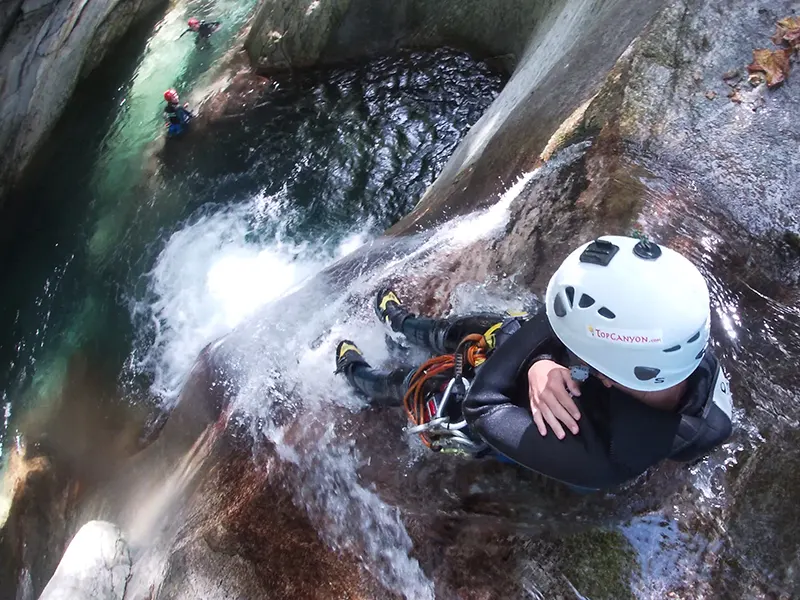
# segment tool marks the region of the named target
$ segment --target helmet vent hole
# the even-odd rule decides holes
[[[692,343],[698,340],[701,334],[699,331],[686,342],[688,343]]]
[[[612,311],[605,307],[601,307],[603,308],[598,309],[598,314],[608,319],[613,319],[617,316]]]
[[[574,299],[575,291],[573,287],[570,286],[565,288],[565,292],[571,309],[574,305]]]
[[[705,352],[705,348],[704,348],[696,355],[695,360],[699,360],[704,356]]]
[[[593,305],[596,301],[591,297],[586,294],[582,294],[579,300],[579,308],[587,308]]]
[[[663,350],[663,352],[668,353],[677,351],[681,349],[681,345],[677,345]]]
[[[553,308],[555,313],[558,317],[562,317],[566,316],[567,311],[562,298],[560,294],[554,298]]]
[[[637,379],[641,381],[647,381],[655,378],[660,373],[660,369],[649,367],[638,366],[634,368],[634,373]]]

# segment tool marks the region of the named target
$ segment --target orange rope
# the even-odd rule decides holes
[[[422,364],[413,375],[403,401],[404,407],[410,421],[416,426],[429,422],[434,415],[428,411],[425,394],[425,384],[434,377],[445,374],[450,371],[454,376],[457,356],[462,355],[472,367],[476,367],[486,359],[488,345],[483,335],[473,334],[465,337],[459,345],[455,353],[434,357]],[[426,432],[421,432],[418,436],[427,447],[432,447],[432,441]]]

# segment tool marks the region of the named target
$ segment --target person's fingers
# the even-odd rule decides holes
[[[547,430],[541,411],[537,408],[533,408],[533,419],[541,436],[547,436]]]
[[[557,419],[574,434],[578,433],[579,429],[575,420],[568,411],[568,408],[562,405],[561,400],[553,391],[548,389],[543,392],[540,396],[542,403],[546,404],[556,419]],[[569,399],[567,392],[562,389],[563,396]]]
[[[540,408],[542,415],[545,421],[550,427],[557,437],[559,439],[564,439],[566,434],[561,424],[550,409],[545,402],[542,402]]]
[[[581,417],[580,412],[575,402],[568,392],[566,388],[561,387],[556,384],[552,388],[548,388],[554,395],[559,404],[565,408],[573,419],[577,420]]]
[[[581,396],[580,386],[578,382],[573,379],[569,371],[564,371],[564,381],[568,390],[575,396]]]
[[[533,409],[538,407],[539,401],[538,394],[537,390],[533,384],[533,383],[529,382],[529,400],[532,411]]]
[[[539,432],[542,436],[545,436],[547,432],[541,413],[539,400],[537,391],[532,382],[529,382],[529,397],[531,412],[535,423]]]

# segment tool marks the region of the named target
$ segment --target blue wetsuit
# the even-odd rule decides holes
[[[191,119],[195,116],[193,113],[178,104],[169,103],[164,111],[164,116],[169,125],[168,130],[168,135],[172,137],[180,135],[185,132]]]

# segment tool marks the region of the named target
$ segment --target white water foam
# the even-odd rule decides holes
[[[280,241],[281,235],[268,242],[253,238],[253,221],[276,217],[275,206],[281,204],[281,197],[259,197],[246,204],[222,209],[216,213],[199,218],[171,236],[148,277],[148,298],[134,302],[134,316],[146,315],[152,325],[151,340],[140,357],[134,354],[134,368],[138,371],[149,370],[154,379],[152,390],[169,407],[179,394],[185,379],[201,350],[209,343],[228,333],[263,306],[282,297],[333,260],[351,252],[366,241],[368,234],[356,233],[346,238],[338,248],[313,250],[306,245]]]
[[[434,598],[434,586],[411,555],[412,544],[398,510],[387,504],[361,480],[358,469],[363,460],[351,440],[339,433],[331,420],[336,410],[360,408],[364,402],[352,393],[343,377],[333,375],[334,350],[338,341],[344,338],[355,339],[370,363],[378,365],[387,355],[383,330],[371,312],[371,295],[385,280],[404,274],[438,268],[437,255],[462,248],[497,234],[507,223],[511,204],[535,174],[524,175],[492,208],[449,222],[430,235],[403,240],[382,240],[321,277],[308,281],[290,297],[264,306],[246,327],[239,327],[224,343],[234,357],[237,372],[243,374],[234,407],[248,418],[254,439],[266,438],[283,459],[297,465],[303,476],[295,497],[318,527],[320,534],[332,547],[360,556],[363,566],[389,589],[410,599]]]
[[[358,474],[362,460],[352,440],[337,430],[337,416],[365,405],[334,372],[334,348],[341,338],[355,339],[373,365],[385,358],[384,331],[372,314],[370,303],[373,292],[387,280],[409,273],[439,268],[436,256],[494,236],[506,226],[511,204],[535,174],[527,174],[490,209],[452,221],[431,233],[405,239],[383,240],[372,243],[366,252],[357,252],[318,276],[308,278],[333,257],[351,252],[365,239],[358,234],[327,253],[278,241],[260,245],[247,241],[249,220],[259,203],[240,209],[225,209],[215,215],[198,220],[172,236],[151,275],[152,301],[148,308],[158,324],[156,339],[148,356],[162,391],[173,399],[202,346],[235,327],[215,349],[236,374],[237,393],[232,405],[237,419],[249,426],[254,441],[267,441],[283,460],[296,466],[300,476],[294,498],[316,525],[321,537],[337,550],[344,550],[359,558],[362,566],[393,592],[413,600],[434,598],[434,586],[411,553],[412,543],[398,510],[385,502]]]

